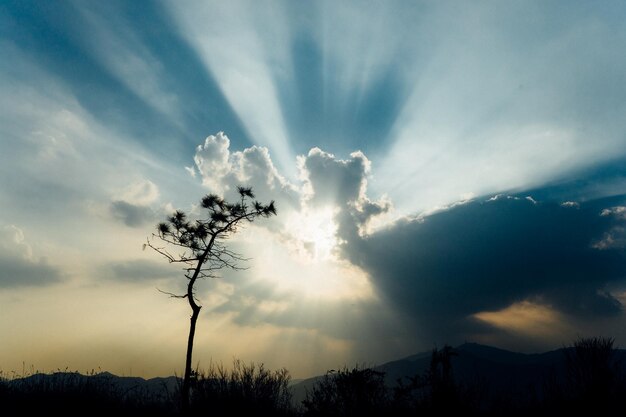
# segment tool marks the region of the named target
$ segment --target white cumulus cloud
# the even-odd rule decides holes
[[[318,148],[311,149],[307,155],[298,156],[296,160],[300,182],[295,184],[290,182],[278,172],[272,161],[269,151],[266,147],[253,146],[240,151],[230,151],[230,139],[222,132],[206,137],[203,144],[198,146],[194,158],[195,166],[192,170],[199,172],[203,184],[213,192],[227,196],[235,190],[238,185],[251,186],[260,200],[275,199],[281,216],[286,219],[307,219],[320,217],[311,215],[312,212],[332,212],[335,216],[326,217],[337,224],[324,229],[336,231],[337,237],[341,240],[349,239],[356,233],[363,234],[372,218],[389,210],[391,205],[387,199],[371,200],[367,195],[368,176],[370,176],[371,162],[361,151],[352,152],[347,159],[341,159]],[[285,235],[293,234],[292,227],[286,229],[283,225],[282,230]],[[286,220],[283,224],[292,223]],[[304,242],[307,246],[312,242]]]
[[[272,199],[276,200],[282,208],[298,206],[298,194],[295,186],[291,184],[282,176],[278,172],[273,163],[267,148],[256,146],[249,147],[242,151],[230,152],[230,140],[224,132],[219,132],[215,135],[211,135],[206,138],[203,144],[198,146],[194,157],[195,169],[200,175],[203,184],[208,187],[211,192],[227,196],[235,190],[238,185],[252,187],[258,197],[261,201]]]

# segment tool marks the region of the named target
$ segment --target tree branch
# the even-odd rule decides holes
[[[156,287],[157,291],[166,295],[170,296],[170,298],[178,298],[180,299],[185,298],[189,295],[186,294],[182,295],[178,295],[173,293],[164,291]]]

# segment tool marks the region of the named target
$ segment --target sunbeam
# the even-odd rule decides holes
[[[171,11],[178,21],[181,32],[197,50],[204,61],[207,68],[217,79],[223,92],[246,128],[250,137],[259,145],[270,147],[281,170],[292,177],[295,175],[292,162],[295,156],[292,150],[282,114],[281,104],[277,85],[290,82],[291,72],[288,63],[287,47],[286,18],[279,8],[268,9],[259,4],[250,3],[247,8],[240,3],[219,4],[202,2],[197,2],[182,8],[172,3]]]

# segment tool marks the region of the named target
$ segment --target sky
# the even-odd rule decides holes
[[[626,25],[626,5],[619,1],[341,1],[75,1],[37,2],[8,0],[0,5],[0,369],[4,374],[65,369],[150,377],[182,374],[190,311],[186,301],[170,298],[158,291],[182,292],[186,284],[183,271],[143,245],[175,208],[201,217],[200,198],[211,192],[232,200],[238,185],[251,186],[260,202],[275,200],[279,215],[244,226],[227,243],[247,259],[239,270],[197,283],[197,296],[202,307],[196,334],[194,364],[230,363],[234,358],[289,370],[296,379],[355,364],[379,364],[443,345],[476,342],[524,352],[538,352],[567,345],[579,336],[609,336],[626,347]]]

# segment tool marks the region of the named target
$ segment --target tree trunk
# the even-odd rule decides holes
[[[204,252],[198,260],[193,276],[191,277],[187,286],[187,291],[186,298],[192,310],[192,314],[190,320],[190,325],[187,348],[185,368],[181,397],[183,415],[190,415],[190,395],[192,372],[192,355],[196,324],[201,308],[195,301],[194,296],[194,285],[200,273],[204,263],[213,246],[216,236],[217,235],[213,235]]]
[[[183,414],[185,415],[189,414],[190,406],[190,393],[192,372],[192,356],[194,336],[195,334],[196,322],[200,312],[201,306],[197,306],[192,305],[192,315],[190,319],[190,326],[188,340],[184,376],[181,397]]]

